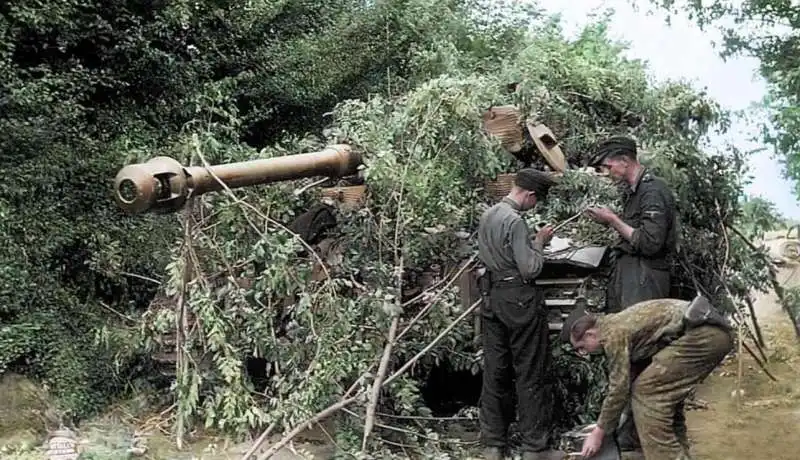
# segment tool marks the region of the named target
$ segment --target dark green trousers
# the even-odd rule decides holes
[[[537,290],[533,286],[516,283],[494,285],[490,290],[482,310],[483,358],[484,366],[480,413],[481,435],[484,445],[503,448],[507,446],[509,425],[515,420],[515,398],[519,415],[518,426],[524,451],[539,451],[547,449],[551,417],[551,387],[547,373],[549,357],[549,344],[547,314],[541,303]]]
[[[618,256],[615,262],[608,288],[608,310],[613,313],[621,311],[635,304],[643,301],[670,297],[671,280],[669,271],[655,269],[646,261],[637,257],[624,254]]]

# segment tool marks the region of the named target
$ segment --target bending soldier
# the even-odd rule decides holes
[[[481,288],[484,298],[482,317],[484,367],[480,414],[482,438],[487,459],[501,460],[507,447],[508,430],[515,414],[513,400],[514,382],[519,410],[519,430],[522,436],[523,460],[561,458],[557,452],[547,450],[550,426],[549,387],[545,385],[549,353],[549,330],[546,310],[542,304],[542,296],[532,282],[541,272],[544,261],[543,248],[552,237],[553,229],[549,226],[539,231],[533,240],[525,222],[519,214],[535,207],[538,200],[543,199],[554,182],[543,172],[532,169],[522,169],[517,175],[515,184],[508,196],[485,212],[481,217],[478,230],[479,257],[488,271],[481,279]]]
[[[631,138],[617,136],[600,143],[590,165],[607,169],[612,179],[628,185],[623,214],[619,217],[607,208],[592,208],[587,211],[592,218],[615,229],[620,234],[620,241],[614,250],[615,262],[608,290],[608,311],[617,312],[641,301],[670,297],[670,259],[676,247],[675,201],[671,191],[665,181],[655,176],[638,162],[636,144]],[[625,411],[627,419],[619,429],[620,447],[624,450],[633,450],[639,446],[629,406]],[[642,368],[635,368],[631,370],[635,376]]]
[[[626,404],[631,401],[645,460],[684,460],[690,458],[683,408],[683,403],[697,384],[707,377],[733,348],[733,338],[726,322],[703,296],[690,302],[672,299],[658,299],[641,302],[619,313],[596,317],[579,309],[573,312],[565,322],[561,337],[581,353],[604,352],[608,360],[609,372],[609,386],[596,427],[584,442],[582,453],[587,459],[599,451],[605,436],[613,431]],[[630,373],[631,365],[642,360],[652,361],[634,380]]]

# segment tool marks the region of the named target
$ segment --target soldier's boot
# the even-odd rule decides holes
[[[676,412],[673,422],[673,427],[678,441],[681,446],[683,456],[679,460],[687,460],[691,458],[690,452],[691,446],[688,436],[688,432],[685,421],[685,416],[683,404],[680,404]]]
[[[504,460],[504,449],[497,447],[485,447],[483,453],[483,458],[486,460]]]
[[[566,454],[564,452],[555,450],[547,450],[543,451],[535,452],[529,451],[523,452],[522,456],[522,460],[562,460]]]
[[[630,407],[629,405],[626,409],[629,415],[617,430],[617,440],[620,450],[624,452],[628,452],[641,450],[641,445]]]

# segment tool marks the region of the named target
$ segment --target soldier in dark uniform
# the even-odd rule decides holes
[[[523,460],[561,459],[559,452],[548,450],[550,424],[549,387],[546,383],[549,349],[547,312],[542,303],[542,295],[532,282],[540,274],[544,262],[543,249],[552,237],[553,228],[548,226],[538,231],[533,239],[520,214],[535,207],[537,201],[542,200],[553,183],[546,173],[532,169],[524,169],[518,172],[512,191],[503,200],[486,211],[481,217],[478,230],[479,257],[487,269],[481,280],[481,290],[484,296],[482,316],[484,367],[480,414],[481,430],[487,459],[501,460],[507,448],[508,429],[515,416],[513,400],[515,390],[519,413],[519,430],[522,436]]]
[[[590,208],[587,212],[592,218],[615,229],[621,237],[614,251],[615,261],[608,290],[608,311],[617,312],[639,302],[646,300],[670,297],[670,262],[676,248],[677,229],[674,197],[667,183],[654,175],[638,162],[635,141],[627,137],[615,136],[599,144],[595,155],[590,162],[591,166],[605,168],[614,181],[627,183],[628,187],[624,202],[624,209],[621,217],[606,208]],[[639,447],[630,407],[625,410],[626,418],[618,432],[620,447],[624,450],[632,450]],[[632,372],[634,376],[649,363],[633,363]]]
[[[582,454],[586,459],[597,453],[608,433],[613,432],[626,404],[631,401],[645,460],[690,460],[683,403],[697,384],[706,378],[733,349],[733,338],[728,323],[705,298],[699,297],[692,302],[673,299],[658,299],[640,302],[619,313],[596,317],[577,308],[565,322],[560,339],[570,342],[577,351],[584,353],[604,352],[608,360],[609,374],[609,386],[596,427],[584,442]],[[630,373],[631,362],[652,361],[634,381]]]
[[[655,175],[638,162],[635,140],[617,135],[601,143],[589,165],[607,169],[612,179],[627,183],[629,187],[622,216],[618,216],[606,208],[590,208],[587,213],[597,221],[610,226],[618,232],[621,238],[615,249],[616,256],[614,271],[609,289],[609,310],[613,312],[619,311],[641,301],[670,297],[670,262],[676,248],[676,228],[675,199],[667,183]]]

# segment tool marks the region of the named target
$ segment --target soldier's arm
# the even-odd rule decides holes
[[[523,279],[528,280],[537,277],[541,272],[544,263],[543,244],[541,241],[531,241],[528,227],[522,219],[516,219],[511,226],[511,243],[515,262],[520,273]]]
[[[672,211],[666,197],[667,190],[663,190],[659,187],[649,187],[643,191],[641,199],[641,225],[632,232],[630,242],[635,251],[646,256],[652,256],[661,250],[667,238],[669,227],[669,221]]]
[[[608,338],[604,347],[605,351],[610,363],[607,395],[603,403],[597,425],[606,432],[610,433],[616,429],[622,412],[630,396],[630,359],[628,338],[626,334]]]

